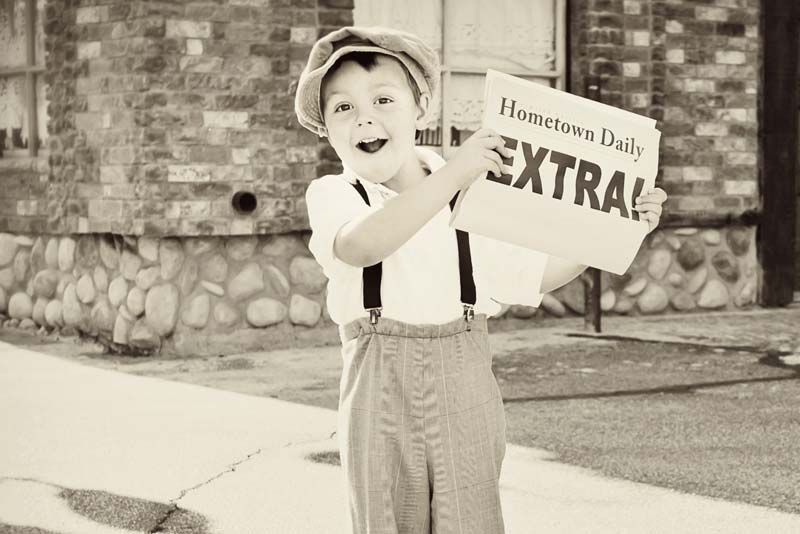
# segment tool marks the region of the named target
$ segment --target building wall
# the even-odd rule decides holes
[[[662,0],[577,0],[573,27],[573,91],[582,93],[585,74],[599,75],[603,80],[602,98],[604,102],[657,119],[662,135],[660,184],[671,193],[666,208],[668,219],[676,221],[734,215],[758,208],[758,144],[757,107],[759,51],[759,0],[666,1]]]
[[[117,1],[74,4],[50,0],[46,7],[47,78],[50,88],[49,159],[0,161],[0,184],[8,193],[0,201],[0,279],[0,312],[16,325],[68,328],[99,336],[118,347],[197,353],[276,346],[318,339],[333,327],[325,309],[324,279],[307,248],[308,229],[303,194],[310,179],[340,169],[331,148],[295,123],[292,108],[294,84],[316,37],[352,20],[352,0],[240,0],[221,4]],[[624,276],[603,275],[602,309],[609,313],[644,314],[701,309],[737,309],[755,303],[759,284],[755,223],[759,204],[757,181],[758,4],[755,0],[673,1],[649,0],[576,0],[570,3],[572,92],[583,94],[586,75],[600,76],[602,101],[657,119],[662,138],[659,184],[670,194],[660,228],[647,237],[631,268]],[[512,305],[505,314],[520,318],[583,313],[583,288],[578,279],[545,297],[540,310]],[[241,215],[231,207],[236,192],[254,193],[258,206],[253,214]]]
[[[336,1],[295,1],[235,0],[227,3],[128,1],[72,2],[49,0],[45,8],[46,73],[49,101],[49,166],[46,177],[25,169],[0,169],[0,179],[16,202],[0,203],[0,229],[24,232],[84,233],[111,232],[123,235],[233,235],[301,230],[308,226],[303,198],[306,184],[326,168],[318,138],[297,125],[292,110],[294,83],[317,36],[352,20],[351,3]],[[240,214],[231,203],[237,192],[253,193],[258,205],[252,213]]]
[[[630,312],[649,312],[654,309],[643,295],[653,296],[656,311],[683,311],[697,307],[736,308],[752,304],[758,295],[759,273],[755,250],[755,233],[760,204],[758,177],[759,0],[577,0],[571,3],[572,92],[584,94],[587,75],[601,78],[601,101],[655,119],[662,134],[658,185],[669,193],[661,223],[663,228],[647,238],[636,260],[624,278],[604,283],[606,304],[615,301],[615,308],[629,309],[631,293],[645,283]],[[638,281],[632,288],[626,285],[629,280]],[[702,255],[705,261],[690,258]]]
[[[0,316],[13,325],[53,327],[98,336],[113,346],[146,351],[163,349],[194,354],[286,345],[308,336],[310,342],[324,338],[313,327],[331,326],[323,307],[324,281],[305,244],[308,235],[304,193],[309,180],[339,168],[322,142],[297,124],[293,111],[294,84],[317,37],[352,21],[352,0],[233,0],[229,2],[83,1],[47,0],[41,22],[46,36],[45,79],[49,90],[48,144],[39,158],[0,158]],[[252,193],[258,207],[246,215],[233,209],[234,194]]]

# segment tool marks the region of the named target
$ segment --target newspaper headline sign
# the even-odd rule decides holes
[[[654,187],[658,166],[659,133],[654,120],[489,69],[486,79],[483,125],[500,133],[514,156],[504,160],[512,171],[497,178],[491,173],[478,179],[459,197],[450,221],[453,227],[599,268],[622,275],[630,266],[648,231],[648,225],[633,208],[636,196]]]

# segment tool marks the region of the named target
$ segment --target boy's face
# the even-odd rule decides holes
[[[391,56],[379,55],[376,59],[377,64],[369,72],[355,62],[345,60],[339,69],[324,81],[322,90],[324,106],[322,112],[330,143],[342,162],[362,177],[374,183],[383,183],[395,177],[405,165],[414,164],[417,160],[414,150],[415,131],[422,128],[421,120],[428,103],[426,94],[417,105],[402,65]]]

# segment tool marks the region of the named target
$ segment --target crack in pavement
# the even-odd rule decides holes
[[[211,483],[215,480],[228,473],[234,472],[239,465],[250,460],[264,451],[263,447],[249,454],[244,458],[229,465],[228,468],[204,481],[193,486],[182,490],[179,496],[169,501],[170,508],[154,527],[148,531],[148,534],[163,532],[163,528],[166,522],[177,512],[181,510],[177,503],[190,492],[207,485]],[[326,438],[315,438],[303,441],[293,442],[288,442],[281,447],[285,449],[293,446],[324,442],[330,440],[335,434],[335,432]]]
[[[189,492],[206,485],[226,474],[235,471],[237,466],[249,460],[253,457],[261,453],[263,449],[260,448],[256,451],[249,454],[241,460],[229,465],[227,469],[219,473],[205,481],[186,489],[183,489],[178,497],[170,500],[170,503],[174,503],[182,498]]]
[[[326,438],[315,438],[303,441],[293,442],[287,442],[282,448],[287,448],[296,446],[301,445],[306,445],[316,443],[320,443],[328,441],[336,435],[336,431],[334,431]]]
[[[249,454],[244,458],[231,464],[224,470],[203,482],[197,484],[191,487],[181,490],[179,496],[170,500],[169,504],[171,508],[166,512],[164,516],[152,529],[148,531],[148,534],[163,532],[163,527],[173,514],[182,509],[176,504],[190,492],[207,485],[226,474],[236,471],[236,467],[249,460],[263,451],[260,447],[257,451]]]
[[[170,505],[170,510],[167,511],[163,518],[159,520],[155,526],[151,529],[147,531],[147,534],[152,534],[157,533],[164,532],[163,526],[170,517],[176,512],[180,510],[180,509],[176,504],[172,503]]]

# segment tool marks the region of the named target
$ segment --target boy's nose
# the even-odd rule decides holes
[[[368,125],[373,125],[373,120],[371,114],[365,110],[361,110],[357,117],[357,126]]]

